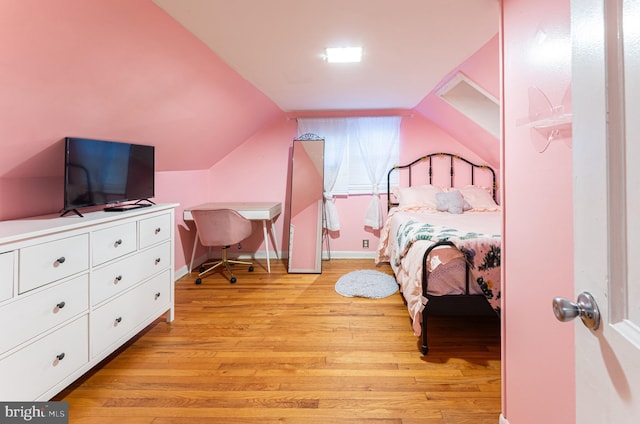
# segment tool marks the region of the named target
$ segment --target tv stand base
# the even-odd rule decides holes
[[[107,212],[120,212],[137,209],[152,206],[152,204],[133,203],[135,204],[130,204],[108,207],[104,208],[103,210]]]
[[[67,215],[68,213],[72,212],[79,216],[80,217],[85,217],[76,209],[70,209],[63,211],[63,213],[59,216],[63,217]]]

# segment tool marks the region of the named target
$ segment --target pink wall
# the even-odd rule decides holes
[[[529,113],[528,87],[536,86],[543,90],[552,102],[570,107],[570,99],[567,95],[571,80],[570,19],[569,0],[503,0],[504,74],[504,195],[505,217],[503,267],[505,286],[503,293],[503,404],[503,412],[510,424],[575,423],[574,350],[559,350],[558,346],[573,345],[574,326],[557,322],[550,306],[554,296],[573,297],[572,156],[569,139],[553,141],[545,153],[538,153],[539,144],[547,139],[536,130],[518,125]]]

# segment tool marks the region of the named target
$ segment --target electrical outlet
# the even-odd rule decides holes
[[[369,241],[368,239],[364,239],[362,242],[363,249],[364,248],[369,248]]]

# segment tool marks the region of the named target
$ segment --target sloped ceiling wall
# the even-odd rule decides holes
[[[195,37],[150,1],[108,0],[1,0],[0,5],[0,142],[0,179],[10,179],[57,176],[62,175],[62,152],[59,141],[67,135],[156,145],[157,171],[207,169],[283,112],[272,101],[232,70]]]
[[[497,33],[493,38],[474,54],[447,75],[416,107],[415,111],[426,117],[483,159],[494,168],[500,168],[500,146],[499,139],[495,137],[437,96],[438,89],[457,73],[461,72],[497,99],[500,99],[499,63],[499,42]]]

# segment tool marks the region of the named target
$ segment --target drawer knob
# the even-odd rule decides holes
[[[161,232],[161,228],[159,227],[155,229],[155,234],[157,234]]]
[[[65,358],[65,353],[63,353],[65,352],[61,353],[57,355],[56,356],[57,360],[61,361],[62,360]]]
[[[122,244],[122,239],[119,239],[115,241],[115,245],[116,247]]]
[[[115,277],[115,280],[116,284],[122,280],[122,276],[121,275],[117,275],[119,276]]]
[[[159,293],[158,291],[155,295],[155,299],[158,299],[161,295],[160,291]]]
[[[60,264],[64,263],[66,261],[65,257],[62,257],[58,258],[55,262],[55,263]]]
[[[115,319],[116,324],[117,323],[120,323],[122,321],[122,317],[119,317]]]
[[[161,262],[161,258],[157,258],[155,261],[155,263],[156,265],[160,263]]]
[[[66,303],[63,301],[60,302],[55,306],[59,309],[61,309],[65,307]]]

